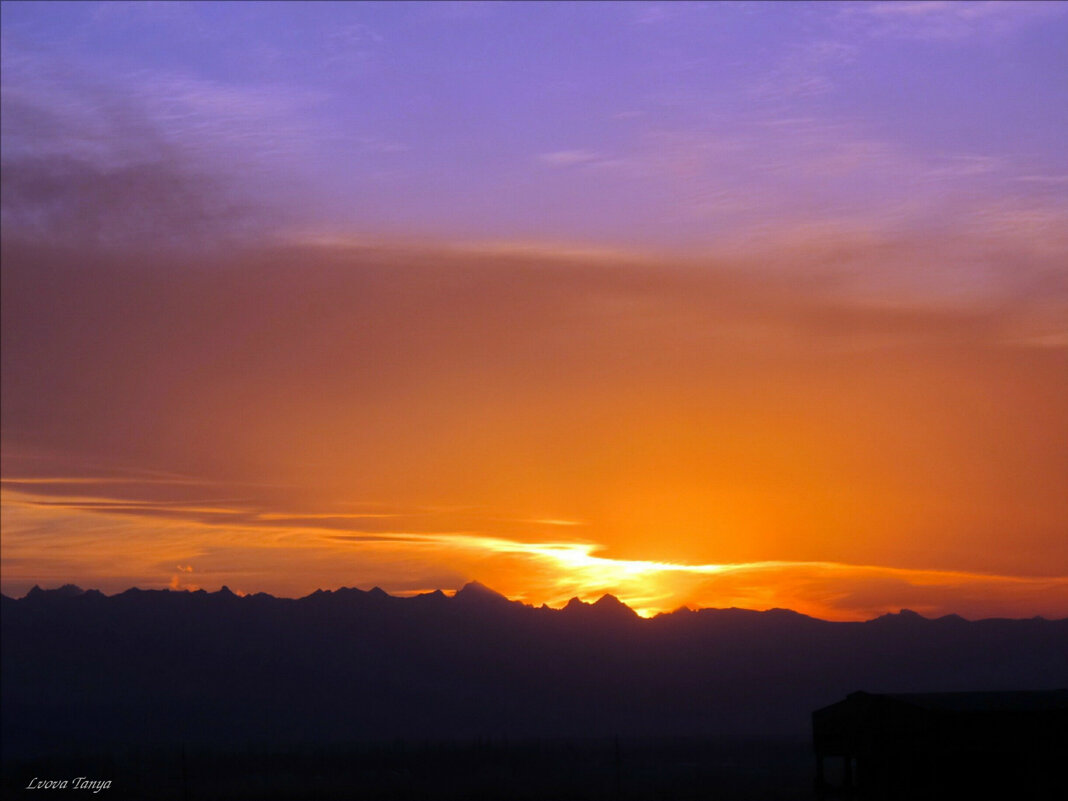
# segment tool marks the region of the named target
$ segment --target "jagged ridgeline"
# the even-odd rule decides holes
[[[2,600],[3,741],[5,757],[137,744],[288,747],[406,739],[459,740],[483,737],[808,736],[811,712],[859,688],[872,692],[1039,689],[1068,686],[1068,620],[967,620],[954,616],[931,620],[907,611],[860,623],[825,622],[782,609],[760,612],[732,609],[683,610],[645,620],[610,595],[591,605],[574,600],[561,610],[528,607],[473,582],[451,597],[439,592],[405,598],[391,597],[380,589],[321,591],[300,599],[215,592],[128,591],[111,597],[70,586]]]

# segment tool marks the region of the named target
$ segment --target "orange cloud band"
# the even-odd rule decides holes
[[[559,606],[574,596],[590,602],[605,593],[613,593],[645,616],[688,607],[789,608],[824,619],[856,620],[907,607],[930,616],[957,612],[968,617],[1068,614],[1068,577],[1019,576],[820,561],[768,561],[710,564],[611,558],[597,542],[555,539],[525,540],[481,531],[361,530],[350,527],[363,516],[268,513],[251,514],[239,507],[163,503],[133,504],[74,496],[44,498],[17,490],[3,491],[4,592],[19,594],[36,582],[49,586],[70,581],[115,592],[130,586],[212,589],[225,584],[242,591],[267,591],[282,595],[303,595],[321,586],[379,586],[394,593],[457,585],[473,577],[527,603]],[[368,515],[366,520],[405,518],[402,514]],[[544,520],[545,527],[568,521]]]

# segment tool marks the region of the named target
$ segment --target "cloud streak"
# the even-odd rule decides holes
[[[515,539],[476,532],[434,531],[355,531],[331,526],[354,521],[325,515],[310,526],[311,515],[276,513],[269,518],[287,523],[282,529],[245,521],[231,526],[223,517],[244,518],[242,510],[144,504],[126,510],[114,502],[72,498],[48,502],[8,490],[5,495],[4,563],[15,567],[15,576],[5,576],[5,592],[20,594],[32,583],[48,583],[76,568],[87,582],[97,582],[114,591],[117,563],[119,576],[140,586],[185,589],[249,584],[284,595],[302,595],[322,585],[307,583],[310,576],[335,578],[338,584],[374,582],[389,591],[410,591],[413,576],[435,576],[435,565],[451,564],[454,577],[445,577],[448,590],[460,579],[478,578],[528,603],[560,606],[574,596],[589,601],[611,592],[646,616],[683,607],[791,608],[822,618],[844,620],[866,619],[907,605],[930,616],[960,611],[969,616],[1024,614],[1036,609],[1052,617],[1068,613],[1068,576],[1018,576],[823,562],[764,561],[748,563],[695,564],[614,558],[602,555],[605,546],[590,542]],[[282,560],[289,566],[285,574],[249,570],[241,565],[272,565]],[[150,533],[152,544],[127,548],[127,544]],[[198,584],[190,585],[186,577],[195,572]],[[114,517],[118,511],[131,512],[135,517]],[[60,524],[62,535],[48,534]]]
[[[1062,17],[1065,10],[1055,3],[988,0],[976,0],[972,2],[916,2],[911,0],[843,4],[839,11],[841,18],[861,25],[868,34],[874,36],[912,39],[934,42],[959,42],[975,38],[992,39],[1008,36],[1028,26]]]

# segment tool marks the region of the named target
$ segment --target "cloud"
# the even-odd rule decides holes
[[[323,98],[322,94],[283,84],[240,86],[194,76],[178,71],[142,70],[120,74],[88,60],[28,48],[19,41],[5,41],[3,64],[4,158],[68,157],[102,166],[126,165],[167,157],[197,158],[201,164],[220,168],[228,163],[247,168],[303,152],[314,144],[311,128],[306,123],[307,111]]]
[[[188,21],[190,17],[190,7],[183,3],[160,3],[149,0],[131,0],[121,3],[100,2],[95,4],[92,14],[94,20],[104,22],[109,25],[140,23],[158,24],[179,21]]]
[[[355,23],[332,28],[326,36],[324,65],[328,68],[339,68],[364,70],[379,58],[386,40],[380,32],[365,24]]]
[[[78,570],[81,581],[114,584],[116,566],[137,577],[137,585],[198,589],[185,578],[195,570],[190,564],[167,562],[164,554],[193,555],[203,567],[196,572],[213,586],[257,579],[239,564],[269,567],[283,558],[290,570],[265,580],[270,591],[297,596],[332,582],[352,584],[351,565],[361,563],[364,580],[391,591],[433,587],[425,582],[439,564],[453,566],[444,589],[474,575],[529,603],[561,606],[574,596],[590,601],[612,592],[647,616],[681,607],[734,606],[759,609],[786,607],[829,619],[865,619],[906,606],[933,616],[953,612],[974,616],[1042,613],[1053,616],[1068,614],[1068,576],[1027,577],[819,562],[770,561],[750,563],[694,564],[612,558],[601,554],[603,547],[589,542],[519,540],[473,532],[413,532],[351,533],[300,524],[299,514],[287,516],[294,528],[280,533],[251,525],[232,531],[177,521],[144,507],[139,512],[140,523],[116,517],[108,504],[59,503],[49,506],[9,491],[5,497],[4,560],[15,572],[4,577],[8,593]],[[127,543],[149,527],[154,531],[152,548]],[[282,575],[312,575],[314,584],[284,581]],[[70,526],[70,513],[88,510],[92,517],[78,516],[78,526]],[[57,523],[63,524],[63,535],[56,536]]]
[[[91,64],[68,62],[5,40],[2,98],[3,122],[3,221],[7,236],[39,237],[54,242],[140,243],[145,246],[233,237],[261,236],[293,209],[265,199],[264,184],[275,180],[314,139],[296,112],[313,100],[287,87],[240,88],[172,73],[146,71],[118,76],[98,74]]]
[[[581,169],[604,169],[598,176],[636,197],[654,193],[663,207],[675,210],[661,228],[678,233],[678,240],[710,254],[758,250],[787,252],[796,243],[791,232],[816,231],[823,242],[839,238],[923,242],[929,254],[918,254],[935,275],[956,271],[955,285],[965,289],[969,273],[974,277],[972,285],[983,292],[993,272],[1028,274],[1051,270],[1068,252],[1068,245],[1055,227],[1066,207],[1056,182],[1020,180],[1020,176],[1034,175],[1033,169],[1006,157],[980,151],[921,152],[874,133],[866,123],[765,110],[683,127],[661,125],[646,127],[609,157],[581,151],[573,160]],[[1011,249],[1021,255],[1015,271],[1003,271],[992,262],[1002,263]],[[703,224],[708,238],[694,245],[693,227]],[[995,225],[984,227],[981,218],[1002,217]],[[1018,210],[1018,226],[1009,208]]]
[[[3,163],[0,209],[9,236],[36,239],[69,245],[135,243],[159,247],[174,246],[189,247],[195,242],[224,237],[240,237],[261,233],[267,222],[267,212],[235,197],[228,197],[228,187],[209,176],[192,173],[184,163],[165,160],[107,168],[68,157],[14,159]]]
[[[1042,184],[1059,185],[1068,184],[1068,174],[1061,174],[1059,175],[1026,175],[1018,176],[1016,180],[1026,182]]]
[[[599,161],[602,157],[598,154],[593,152],[582,150],[564,150],[545,153],[540,154],[538,157],[541,162],[548,165],[556,167],[569,167],[593,163]]]
[[[632,8],[632,16],[631,20],[633,24],[642,25],[652,25],[660,23],[671,18],[672,14],[671,9],[662,4],[654,3],[642,3]]]
[[[750,87],[750,93],[760,100],[793,100],[827,94],[835,90],[836,84],[835,72],[854,62],[860,49],[854,45],[834,40],[817,40],[794,46],[779,60],[778,65]]]
[[[860,25],[865,32],[872,36],[937,41],[958,41],[1008,36],[1027,26],[1063,16],[1066,10],[1059,3],[986,0],[971,2],[934,2],[906,0],[900,2],[879,2],[843,4],[838,11],[840,19]]]
[[[692,3],[664,2],[632,2],[619,5],[625,13],[624,20],[633,26],[644,28],[654,28],[659,26],[685,24],[708,24],[709,17],[707,5]]]

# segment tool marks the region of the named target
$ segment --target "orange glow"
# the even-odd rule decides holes
[[[241,589],[296,596],[324,587],[377,585],[393,593],[456,588],[472,578],[527,603],[558,605],[611,592],[645,615],[685,606],[786,607],[829,619],[861,619],[906,606],[926,614],[1068,616],[1068,458],[1068,348],[1021,334],[1048,332],[1050,297],[994,302],[919,301],[885,290],[876,302],[842,281],[820,281],[804,255],[795,272],[752,262],[667,265],[650,260],[474,252],[321,248],[279,249],[207,266],[140,265],[105,259],[77,271],[57,255],[5,246],[4,331],[25,350],[5,373],[2,561],[5,593],[70,582],[114,592],[134,585]],[[40,326],[41,306],[75,304],[79,313]]]
[[[849,620],[865,619],[907,606],[930,616],[962,611],[973,616],[1043,613],[1055,617],[1068,607],[1068,576],[1027,577],[816,562],[765,561],[746,563],[694,564],[604,557],[602,546],[589,542],[550,540],[527,541],[460,531],[364,531],[313,525],[291,526],[292,521],[349,522],[353,516],[249,513],[239,508],[87,503],[84,496],[43,500],[16,490],[4,490],[4,564],[36,566],[21,582],[55,584],[75,573],[86,582],[116,591],[132,584],[190,590],[228,585],[236,592],[247,583],[283,595],[303,595],[321,586],[378,585],[401,595],[458,584],[471,578],[487,581],[508,596],[535,605],[561,606],[573,597],[592,602],[605,593],[614,594],[645,617],[683,607],[789,608],[824,619]],[[364,519],[405,518],[401,514],[355,516]],[[264,526],[265,521],[287,521],[284,526]],[[427,586],[410,587],[414,575]],[[422,578],[439,575],[437,585]]]

